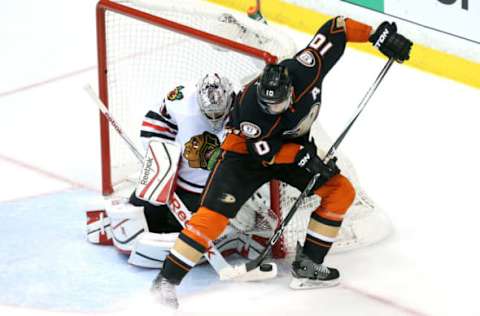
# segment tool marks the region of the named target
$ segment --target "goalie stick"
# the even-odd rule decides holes
[[[120,136],[125,142],[141,164],[143,163],[144,157],[139,151],[129,137],[125,134],[120,126],[103,103],[95,93],[90,85],[86,85],[84,89],[96,104],[102,113]],[[212,241],[208,239],[210,247],[204,255],[207,260],[220,276],[220,271],[231,269],[231,265],[227,263],[222,255],[214,245]],[[187,226],[190,230],[192,227],[187,225],[187,221],[191,218],[191,213],[175,192],[172,198],[174,203],[168,205],[170,210],[183,227]],[[198,234],[202,234],[195,229],[194,233]],[[207,239],[203,234],[201,238]]]
[[[270,270],[275,271],[277,270],[275,263],[262,264],[268,254],[279,239],[288,224],[303,200],[310,192],[317,180],[320,174],[315,174],[311,179],[303,191],[296,200],[295,202],[268,242],[267,245],[257,258],[239,266],[231,266],[224,270],[220,271],[220,278],[223,280],[231,280],[231,279],[240,281],[251,280],[244,277],[251,271],[258,269],[262,271],[266,271]],[[364,109],[388,71],[391,67],[393,65],[394,59],[390,58],[379,74],[376,79],[359,104],[354,114],[342,132],[330,148],[323,160],[326,163],[333,159],[339,146],[361,113]]]

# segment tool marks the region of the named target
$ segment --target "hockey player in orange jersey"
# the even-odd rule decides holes
[[[400,62],[409,59],[412,42],[398,33],[394,23],[384,22],[375,30],[367,25],[348,18],[337,17],[328,21],[320,28],[306,48],[299,51],[293,58],[285,60],[277,65],[267,65],[260,76],[244,88],[237,98],[230,116],[228,134],[221,147],[222,152],[210,176],[203,194],[199,209],[189,222],[190,226],[182,231],[164,263],[163,268],[153,283],[152,290],[164,304],[178,306],[175,289],[192,267],[197,263],[208,246],[209,240],[215,240],[223,231],[242,205],[260,185],[272,179],[281,180],[301,190],[305,188],[313,174],[320,173],[321,177],[312,191],[323,199],[321,204],[311,215],[303,248],[299,248],[292,266],[292,288],[300,288],[307,282],[310,287],[325,287],[339,284],[339,270],[324,265],[324,259],[336,237],[346,213],[355,197],[355,191],[349,180],[341,174],[333,159],[326,166],[317,154],[315,143],[310,138],[310,127],[319,114],[323,80],[344,53],[347,42],[370,42],[385,55]]]

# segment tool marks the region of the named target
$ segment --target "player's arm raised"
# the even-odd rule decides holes
[[[339,16],[329,20],[323,25],[319,29],[307,46],[302,50],[297,53],[294,60],[305,66],[305,74],[313,77],[320,67],[321,81],[324,77],[343,55],[347,42],[353,42],[366,43],[370,42],[386,56],[400,62],[408,60],[413,43],[402,35],[397,32],[397,28],[395,23],[387,22],[383,22],[375,30],[370,26],[350,18],[346,18]],[[288,143],[282,145],[271,161],[277,163],[292,163],[298,160],[302,146],[294,143]]]
[[[349,18],[339,16],[329,20],[323,25],[322,25],[309,43],[306,49],[312,49],[319,54],[322,60],[322,73],[324,77],[338,61],[345,51],[346,43],[350,42],[365,43],[370,42],[386,56],[400,62],[409,59],[412,42],[397,32],[396,23],[384,22],[375,29],[371,26]]]

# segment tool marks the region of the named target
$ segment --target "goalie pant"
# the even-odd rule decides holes
[[[328,21],[320,28],[306,48],[298,52],[293,58],[284,60],[280,64],[286,67],[292,79],[293,90],[293,102],[288,110],[279,115],[266,114],[257,103],[257,85],[253,82],[244,88],[231,112],[229,125],[230,131],[222,145],[224,153],[211,174],[203,194],[200,208],[189,222],[200,234],[188,229],[183,230],[165,261],[162,275],[173,283],[179,284],[188,271],[198,262],[208,243],[201,235],[211,240],[215,240],[248,196],[262,184],[273,179],[282,180],[302,191],[313,175],[294,164],[296,155],[308,140],[311,126],[316,119],[320,108],[323,79],[344,53],[347,41],[368,42],[372,27],[341,16]],[[331,177],[323,186],[314,188],[314,193],[322,198],[321,204],[312,214],[308,227],[303,253],[317,263],[321,263],[335,240],[346,212],[354,200],[355,191],[348,179],[341,175]]]
[[[159,233],[168,233],[181,231],[182,227],[170,210],[167,205],[162,205],[156,206],[146,201],[140,199],[136,197],[134,192],[130,197],[130,203],[136,206],[144,206],[144,211],[148,226],[150,232]],[[187,191],[179,187],[177,187],[175,191],[178,196],[189,210],[197,210],[200,200],[201,195],[199,194]]]

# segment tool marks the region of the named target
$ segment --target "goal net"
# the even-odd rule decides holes
[[[165,1],[157,0],[142,1],[138,0],[122,1],[100,0],[97,6],[97,24],[99,95],[128,137],[136,142],[137,148],[142,148],[139,136],[139,131],[144,115],[151,106],[160,102],[171,88],[188,81],[196,80],[208,72],[217,72],[237,83],[237,89],[257,75],[266,62],[274,62],[291,56],[297,51],[294,42],[277,28],[249,19],[246,15],[231,11],[207,2],[188,0]],[[352,166],[345,157],[339,156],[340,167],[355,185],[357,192],[357,198],[345,221],[334,249],[345,250],[371,243],[384,238],[390,230],[389,222],[385,215],[365,194],[359,184]],[[109,129],[108,121],[101,115],[102,188],[104,195],[129,195],[133,190],[140,166],[137,160],[114,130]],[[303,241],[309,216],[319,201],[314,198],[306,201],[290,223],[280,243],[275,247],[274,256],[281,257],[294,253],[296,241]],[[287,185],[275,182],[261,188],[263,200],[253,205],[254,209],[273,209],[280,217],[285,215],[299,193]],[[332,142],[318,124],[314,126],[314,136],[319,147],[328,147]]]

